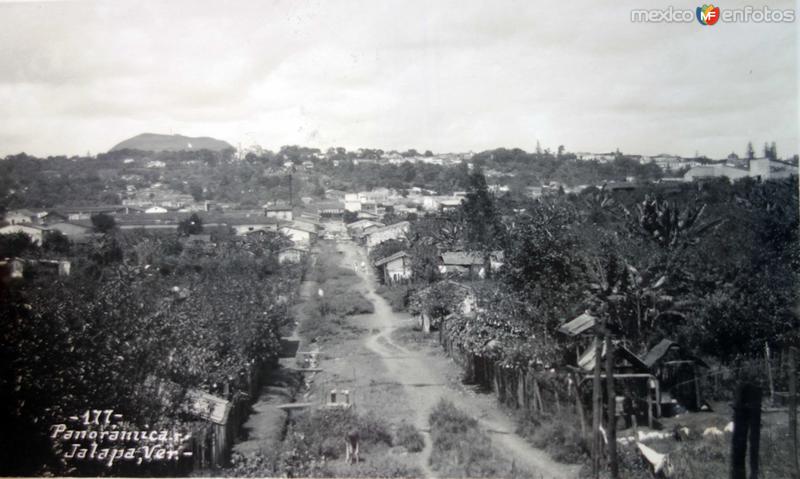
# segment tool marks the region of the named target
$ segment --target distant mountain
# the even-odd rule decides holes
[[[224,141],[208,137],[189,137],[181,135],[169,135],[149,133],[143,133],[123,141],[114,146],[110,151],[126,149],[132,149],[157,152],[166,151],[200,150],[205,149],[215,151],[220,151],[233,148],[233,146]]]

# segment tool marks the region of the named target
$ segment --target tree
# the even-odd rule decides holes
[[[350,211],[345,211],[343,215],[343,220],[345,224],[353,223],[354,222],[358,220],[358,215],[356,212]]]
[[[492,196],[488,190],[485,177],[479,167],[470,175],[470,185],[463,206],[463,212],[466,223],[466,244],[469,249],[483,251],[488,253],[496,249],[503,243],[503,228]]]
[[[203,188],[200,184],[196,183],[191,183],[189,187],[189,192],[195,201],[199,202],[204,199],[204,192]],[[252,153],[248,153],[249,156]]]
[[[179,222],[178,229],[178,234],[182,236],[194,235],[199,234],[203,232],[203,225],[202,221],[199,216],[194,212],[190,217],[186,219]]]
[[[773,160],[778,160],[776,143],[773,141],[771,144],[770,149],[770,153],[769,158]]]
[[[582,298],[584,287],[583,267],[575,224],[578,218],[575,208],[564,200],[554,198],[546,201],[531,202],[525,206],[525,213],[517,216],[509,226],[505,250],[505,265],[501,273],[502,281],[524,298],[526,303],[540,311],[537,320],[555,327],[559,320],[571,312],[576,302]]]
[[[426,150],[424,154],[425,157],[430,157],[434,156],[433,152],[430,150]]]
[[[43,239],[42,248],[47,251],[65,254],[70,252],[70,247],[71,245],[69,239],[61,232],[57,230],[47,232]]]
[[[104,213],[100,213],[91,217],[91,220],[95,230],[100,233],[107,234],[114,230],[116,227],[116,223],[115,219],[111,216]]]
[[[27,252],[36,250],[37,246],[33,241],[30,236],[22,232],[15,233],[0,235],[0,258],[19,256]]]

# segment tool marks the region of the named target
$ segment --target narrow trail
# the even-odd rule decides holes
[[[569,479],[578,477],[579,466],[561,464],[552,460],[546,453],[533,447],[515,433],[513,421],[502,412],[493,396],[470,394],[464,389],[451,384],[446,376],[447,365],[423,352],[410,350],[394,342],[390,336],[396,329],[409,323],[412,319],[407,315],[395,313],[385,299],[375,292],[376,281],[370,271],[357,270],[358,276],[364,281],[367,299],[373,303],[375,309],[373,314],[369,315],[370,329],[378,332],[367,337],[364,345],[380,357],[391,375],[402,387],[410,402],[415,415],[413,423],[424,435],[426,445],[420,455],[420,467],[427,478],[437,477],[428,465],[432,447],[429,429],[428,416],[438,401],[443,398],[450,400],[458,407],[477,419],[482,429],[491,434],[493,442],[518,464],[533,473],[536,479]],[[360,248],[352,242],[338,244],[344,254],[342,267],[367,262],[366,256]]]

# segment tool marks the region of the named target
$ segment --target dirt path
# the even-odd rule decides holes
[[[400,385],[407,404],[406,412],[414,415],[413,424],[424,432],[426,447],[420,455],[420,466],[427,477],[436,477],[427,465],[431,449],[428,420],[429,412],[442,397],[450,400],[458,407],[477,419],[484,430],[490,433],[494,443],[519,465],[532,472],[536,478],[553,479],[578,477],[578,466],[566,465],[555,462],[544,452],[532,447],[514,432],[514,423],[499,408],[494,397],[490,395],[479,395],[452,383],[452,362],[440,357],[433,357],[423,352],[406,348],[392,340],[391,335],[397,328],[408,325],[412,319],[406,314],[395,313],[384,299],[375,292],[376,281],[369,269],[358,268],[357,274],[366,284],[365,296],[373,303],[375,310],[373,314],[363,316],[364,325],[371,333],[363,344],[380,359],[386,370],[385,376]],[[343,252],[341,266],[350,267],[367,261],[365,253],[352,242],[338,244],[338,249]]]
[[[259,396],[252,406],[252,411],[243,426],[243,433],[247,438],[237,441],[231,451],[245,456],[255,453],[266,455],[270,449],[276,447],[281,438],[287,416],[286,412],[281,410],[276,406],[294,401],[292,393],[287,387],[275,386],[279,384],[283,384],[285,380],[282,371],[292,369],[296,366],[296,358],[281,358],[277,369],[271,372],[271,381],[262,387]],[[307,300],[316,291],[316,283],[312,281],[304,281],[301,285],[299,292],[301,303],[295,306],[295,318],[303,301]],[[296,327],[287,340],[300,340]]]

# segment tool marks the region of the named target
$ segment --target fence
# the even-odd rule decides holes
[[[536,370],[532,367],[510,367],[501,365],[492,358],[468,352],[449,336],[445,328],[439,327],[439,341],[447,353],[464,372],[463,379],[465,383],[478,385],[481,389],[493,392],[501,403],[511,408],[522,409],[534,414],[555,413],[575,401],[575,380],[567,373]]]
[[[192,428],[192,444],[193,458],[191,469],[199,471],[225,466],[228,461],[231,448],[239,434],[242,426],[249,416],[251,405],[258,396],[261,386],[275,364],[254,363],[250,368],[244,379],[243,389],[247,393],[238,393],[229,399],[230,407],[225,421],[221,424],[209,421],[195,422]]]

